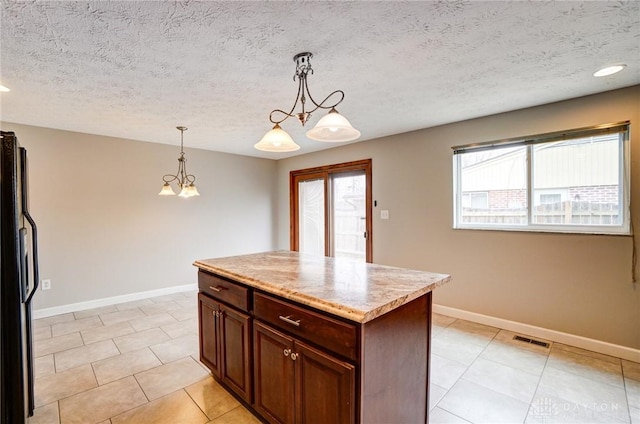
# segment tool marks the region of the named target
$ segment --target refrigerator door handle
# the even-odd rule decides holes
[[[25,210],[23,214],[25,218],[29,223],[32,229],[32,243],[33,247],[32,252],[32,257],[34,277],[34,286],[31,292],[26,299],[25,303],[29,304],[37,290],[39,285],[38,253],[37,239],[37,227],[35,222],[31,216],[30,216],[29,212]]]

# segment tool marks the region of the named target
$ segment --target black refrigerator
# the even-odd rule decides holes
[[[37,257],[37,231],[35,223],[29,214],[27,174],[27,157],[26,150],[20,146],[14,133],[1,131],[0,172],[0,219],[1,245],[0,265],[1,273],[0,299],[0,392],[1,424],[24,424],[33,413],[34,407],[34,374],[33,365],[31,301],[37,289],[39,279]]]

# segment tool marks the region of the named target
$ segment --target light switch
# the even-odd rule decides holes
[[[389,219],[389,211],[387,210],[381,210],[380,218],[384,220]]]

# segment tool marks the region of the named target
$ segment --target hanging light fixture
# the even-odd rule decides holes
[[[178,126],[177,128],[181,133],[181,148],[180,155],[178,159],[179,164],[177,173],[175,175],[169,174],[164,175],[163,178],[164,183],[160,192],[159,195],[174,195],[176,194],[170,184],[177,181],[177,187],[180,189],[179,196],[185,198],[200,195],[195,185],[195,176],[187,173],[186,166],[186,160],[183,148],[183,135],[187,128],[183,126]]]
[[[304,126],[313,113],[319,109],[329,110],[328,114],[318,121],[315,127],[306,132],[307,137],[316,141],[331,142],[340,142],[353,141],[360,137],[360,132],[352,127],[348,120],[334,108],[344,100],[344,92],[340,90],[333,91],[319,103],[314,100],[309,91],[307,80],[308,75],[314,73],[309,60],[314,56],[308,52],[296,54],[293,59],[296,64],[296,71],[293,79],[298,81],[298,93],[293,106],[289,112],[278,109],[272,111],[269,118],[275,126],[254,147],[259,150],[277,152],[285,152],[294,151],[300,148],[279,125],[290,117],[297,117],[300,122]],[[340,96],[338,102],[328,104],[329,99],[336,94]],[[315,107],[307,112],[305,106],[308,98]],[[277,113],[282,114],[283,118],[277,121],[273,116]],[[293,113],[299,102],[301,106],[301,112]]]

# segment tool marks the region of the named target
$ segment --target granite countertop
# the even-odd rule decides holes
[[[417,298],[450,281],[449,275],[393,267],[359,262],[346,259],[322,257],[286,251],[277,251],[231,257],[197,260],[193,264],[203,270],[223,276],[247,285],[352,321],[363,323],[370,321]]]

